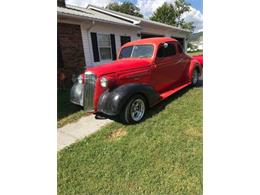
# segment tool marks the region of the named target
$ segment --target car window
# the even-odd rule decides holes
[[[169,45],[165,48],[163,44],[160,45],[158,50],[157,55],[158,58],[172,56],[176,55],[176,48],[174,44],[175,43],[166,43]]]
[[[132,52],[133,46],[128,46],[130,47],[123,48],[120,53],[119,57],[120,59],[123,58],[129,58],[130,57]]]
[[[126,58],[148,58],[152,57],[154,48],[153,45],[133,45],[135,46],[131,46],[123,48],[120,53],[119,58],[119,59]]]
[[[157,57],[159,58],[164,57],[164,48],[162,44],[161,47],[160,45],[157,53]]]
[[[132,53],[132,57],[151,57],[153,53],[153,46],[149,45],[141,45],[139,46],[134,46],[133,49]]]
[[[167,48],[166,49],[165,57],[176,55],[176,49],[174,44],[173,43],[169,43]]]

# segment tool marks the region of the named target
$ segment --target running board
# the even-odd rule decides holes
[[[160,93],[161,100],[163,100],[173,94],[186,87],[190,85],[192,83],[190,82],[188,83],[187,83],[171,90],[165,92],[161,94]]]

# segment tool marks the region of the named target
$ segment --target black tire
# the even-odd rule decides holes
[[[145,98],[141,95],[137,94],[135,95],[133,95],[127,102],[123,108],[120,114],[120,118],[123,123],[127,124],[131,124],[140,122],[144,117],[146,110],[147,106]],[[134,109],[136,108],[137,110]]]
[[[199,72],[197,68],[196,67],[193,71],[192,78],[192,86],[197,86],[198,85],[199,77]]]

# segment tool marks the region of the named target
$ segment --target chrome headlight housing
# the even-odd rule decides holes
[[[101,77],[100,82],[100,83],[103,88],[107,88],[108,86],[108,79],[105,77]]]

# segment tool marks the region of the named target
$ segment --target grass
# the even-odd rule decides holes
[[[75,105],[70,102],[70,90],[68,89],[62,91],[58,91],[57,96],[57,100],[58,110],[57,114],[58,122],[57,126],[59,128],[69,123],[74,122],[81,118],[82,116],[86,116],[87,114],[82,108],[82,107]]]
[[[193,195],[202,194],[202,133],[202,88],[186,88],[172,96],[148,111],[146,118],[142,123],[131,125],[123,125],[117,122],[114,122],[103,128],[97,133],[62,150],[58,154],[58,194],[162,194],[182,194]]]
[[[203,54],[203,51],[198,51],[194,52],[188,52],[189,55],[192,56]]]

